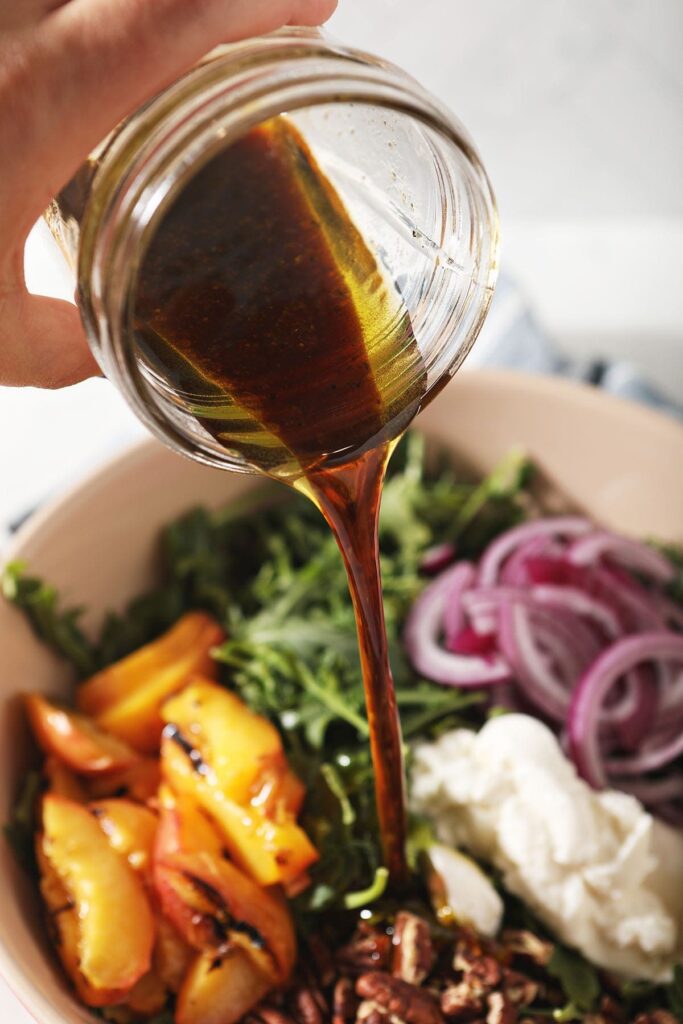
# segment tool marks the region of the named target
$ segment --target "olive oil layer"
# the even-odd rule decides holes
[[[162,377],[177,400],[225,448],[242,456],[254,467],[300,488],[314,500],[333,529],[345,560],[356,613],[376,779],[378,811],[386,862],[395,881],[405,876],[405,803],[400,731],[386,646],[377,545],[377,522],[383,477],[391,446],[416,413],[425,393],[425,373],[408,315],[393,284],[386,281],[374,257],[300,135],[284,117],[255,128],[216,157],[191,180],[165,216],[149,248],[141,269],[135,312],[139,354],[153,376]]]

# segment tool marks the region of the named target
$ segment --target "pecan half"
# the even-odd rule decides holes
[[[345,974],[357,975],[371,971],[383,971],[389,968],[392,948],[391,937],[384,932],[373,930],[363,931],[359,930],[349,943],[338,951],[336,957],[337,964]]]
[[[328,1009],[326,1001],[320,990],[314,987],[303,987],[294,991],[289,998],[289,1005],[297,1024],[326,1024],[328,1016]]]
[[[389,1018],[389,1012],[382,1009],[373,1001],[365,1001],[360,1004],[357,1013],[356,1024],[386,1024]]]
[[[540,966],[546,966],[552,957],[554,950],[554,944],[539,937],[527,930],[506,930],[502,936],[502,941],[505,948],[515,955],[525,957]]]
[[[627,1017],[624,1009],[613,996],[608,995],[604,995],[600,1002],[600,1008],[599,1015],[605,1020],[606,1024],[626,1024]],[[590,1015],[586,1018],[589,1019]]]
[[[487,950],[479,936],[464,930],[461,930],[455,946],[453,961],[454,968],[457,970],[467,970],[468,965],[487,954]]]
[[[372,1001],[379,1007],[406,1024],[443,1024],[443,1018],[438,1005],[431,993],[407,983],[384,972],[363,974],[356,982],[356,993],[364,999]]]
[[[484,993],[491,990],[496,987],[501,983],[503,975],[501,966],[497,960],[490,956],[482,956],[469,965],[464,975],[465,978],[472,988],[478,988]]]
[[[272,1006],[260,1006],[253,1010],[247,1019],[250,1023],[253,1019],[254,1024],[296,1024],[295,1020],[288,1014]]]
[[[462,974],[461,982],[467,989],[471,997],[475,999],[481,999],[500,985],[503,977],[501,964],[493,957],[481,954],[475,957],[461,947],[457,946],[453,963],[454,969]]]
[[[530,1006],[538,996],[540,987],[538,982],[518,972],[508,968],[503,968],[503,992],[512,1004],[519,1006]]]
[[[356,1018],[359,1006],[359,1001],[356,995],[353,980],[346,978],[342,978],[337,981],[334,989],[333,998],[333,1011],[332,1024],[351,1024]]]
[[[431,937],[431,931],[428,923],[421,918],[407,911],[401,911],[396,915],[393,939],[393,950],[392,975],[410,984],[419,985],[427,978],[433,968],[436,957]]]
[[[334,960],[329,947],[317,936],[310,936],[307,941],[307,950],[310,955],[310,961],[312,972],[321,988],[326,988],[333,983],[336,975]]]
[[[497,992],[493,992],[487,997],[488,1012],[486,1018],[486,1024],[516,1024],[518,1017],[517,1010],[510,1001],[503,993]]]
[[[467,983],[463,981],[454,985],[450,985],[441,993],[440,1002],[442,1012],[452,1020],[469,1021],[483,1013],[484,1009],[483,1001],[472,993]]]

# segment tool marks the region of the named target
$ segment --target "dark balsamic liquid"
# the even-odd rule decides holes
[[[417,412],[427,390],[423,363],[405,308],[300,135],[285,118],[279,118],[255,128],[208,163],[187,185],[158,228],[141,267],[135,313],[139,353],[148,378],[226,448],[258,469],[300,488],[317,504],[333,530],[345,560],[356,616],[376,780],[377,806],[386,863],[395,882],[405,878],[406,811],[400,728],[387,652],[377,541],[377,525],[383,477],[392,444]]]

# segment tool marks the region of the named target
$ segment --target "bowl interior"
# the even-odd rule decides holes
[[[419,426],[431,439],[453,451],[456,461],[477,472],[485,472],[514,445],[524,446],[540,466],[549,494],[615,528],[636,535],[683,541],[683,427],[661,416],[574,384],[506,373],[466,372],[420,417]],[[159,531],[165,523],[198,503],[215,507],[236,499],[258,484],[256,479],[195,466],[149,440],[109,463],[61,499],[34,516],[16,537],[5,559],[19,559],[58,587],[65,602],[87,607],[86,626],[94,626],[108,609],[119,607],[155,580]],[[71,1024],[94,1019],[70,995],[47,949],[34,887],[19,871],[4,842],[0,842],[0,970],[21,1001],[41,1024]],[[38,643],[16,610],[0,602],[0,693],[0,822],[6,821],[32,750],[17,696],[28,689],[66,697],[73,683],[69,671]]]

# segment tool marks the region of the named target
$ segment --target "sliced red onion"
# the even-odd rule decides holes
[[[491,586],[497,582],[503,563],[519,546],[538,538],[559,537],[578,537],[593,530],[593,525],[587,520],[577,517],[558,517],[538,520],[510,529],[490,544],[480,561],[478,581],[480,586]]]
[[[535,537],[531,540],[521,544],[510,556],[501,568],[500,575],[501,583],[512,586],[527,586],[531,581],[528,567],[536,560],[544,560],[555,562],[564,554],[564,547],[554,542],[552,538],[544,537]]]
[[[658,701],[652,725],[652,730],[658,733],[667,728],[683,730],[683,671],[679,671],[678,678],[669,663],[663,663],[658,666],[659,679],[658,684]]]
[[[645,632],[662,630],[667,628],[666,618],[649,592],[643,588],[632,578],[624,581],[611,566],[594,570],[594,583],[599,589],[599,596],[607,601],[609,596],[613,605],[620,610],[622,621],[625,621],[630,631]]]
[[[610,610],[620,624],[620,632],[649,631],[666,628],[663,618],[654,605],[651,594],[624,570],[615,566],[587,567],[574,565],[564,557],[535,556],[528,559],[527,566],[529,581],[534,584],[573,588],[599,601]]]
[[[474,655],[489,656],[496,652],[497,639],[494,632],[486,634],[475,631],[471,626],[466,628],[450,638],[446,637],[446,648],[453,653],[464,655]]]
[[[672,720],[672,715],[677,711],[683,711],[683,671],[679,671],[677,675],[671,666],[666,663],[659,669],[663,669],[660,684],[659,710],[663,720],[660,724],[664,725]]]
[[[683,799],[683,773],[679,774],[674,774],[655,780],[646,779],[640,780],[634,780],[630,778],[610,778],[610,785],[634,796],[646,806],[655,806],[665,802]]]
[[[461,609],[461,594],[474,580],[476,571],[470,563],[460,562],[441,575],[423,591],[414,604],[407,618],[404,635],[406,650],[415,669],[427,678],[442,684],[469,688],[486,686],[510,680],[511,675],[509,667],[498,655],[490,658],[457,655],[447,651],[440,645],[445,608],[455,604]]]
[[[533,597],[533,588],[525,589],[501,586],[472,589],[463,594],[462,600],[467,615],[477,623],[492,622],[495,629],[497,611],[504,602],[520,602],[532,610],[547,611],[546,607]],[[572,646],[581,659],[580,672],[599,653],[602,646],[590,627],[570,611],[558,609],[553,617],[572,630]]]
[[[569,692],[552,669],[539,647],[530,609],[520,602],[509,601],[501,604],[499,638],[500,647],[516,678],[522,684],[524,694],[544,715],[558,722],[563,722],[567,716],[570,700]]]
[[[663,554],[643,543],[629,538],[617,535],[605,530],[596,530],[576,540],[570,545],[568,556],[570,563],[581,566],[598,565],[604,557],[618,565],[643,574],[661,583],[671,582],[675,575],[672,564]]]
[[[536,631],[539,649],[546,653],[568,692],[572,691],[581,674],[593,659],[586,656],[586,652],[576,641],[576,630],[577,620],[570,616],[562,615],[545,608],[530,606],[531,623]]]
[[[466,625],[463,601],[464,594],[476,579],[476,568],[470,563],[461,562],[440,575],[426,590],[442,585],[444,589],[443,610],[441,619],[443,632],[447,642],[451,640],[462,632]]]
[[[587,584],[587,572],[585,568],[572,565],[565,557],[566,549],[566,544],[558,554],[545,554],[532,556],[527,559],[527,572],[529,584],[552,584],[574,586],[590,592],[590,588]]]
[[[487,609],[474,609],[469,615],[472,628],[475,632],[482,636],[486,636],[497,633],[498,627],[498,613],[497,608],[493,608],[489,606]]]
[[[659,818],[677,829],[683,826],[683,807],[680,803],[665,801],[653,808],[653,812]]]
[[[609,725],[613,729],[621,747],[629,751],[636,751],[654,724],[658,701],[658,688],[657,681],[644,665],[631,670],[624,678],[625,695],[623,699],[611,707],[603,707],[600,713],[600,723]]]
[[[674,626],[683,631],[683,608],[664,596],[660,595],[656,595],[654,599],[658,608],[668,625]]]
[[[498,610],[500,602],[493,601],[484,595],[496,588],[489,588],[485,591],[476,589],[466,591],[463,595],[463,609],[471,624],[473,629],[482,634],[498,632]]]
[[[614,726],[624,746],[630,750],[636,749],[652,724],[656,709],[657,697],[656,687],[653,680],[637,668],[632,670],[626,680],[626,698],[612,707],[602,707],[599,719]],[[531,588],[532,598],[548,606],[571,611],[576,615],[591,619],[613,640],[625,633],[616,613],[607,603],[576,588],[551,585],[538,585]]]
[[[429,575],[435,575],[441,572],[449,566],[453,561],[456,555],[456,550],[453,544],[446,542],[432,546],[423,555],[419,567],[421,571]]]
[[[582,677],[574,693],[569,716],[569,729],[572,755],[580,774],[592,785],[599,789],[608,783],[607,774],[600,749],[599,734],[600,711],[611,689],[628,671],[647,661],[675,660],[683,662],[683,638],[667,632],[658,632],[637,635],[620,639],[600,655]]]
[[[608,637],[615,638],[623,634],[623,629],[617,617],[611,608],[604,602],[574,587],[548,584],[541,584],[532,586],[530,593],[533,599],[542,605],[571,612],[576,615],[591,619],[604,630]]]
[[[643,774],[663,768],[683,755],[683,732],[678,730],[676,736],[663,743],[652,742],[648,745],[649,749],[643,749],[640,753],[630,757],[618,757],[607,759],[605,763],[606,770],[611,774],[624,775],[630,776]]]
[[[646,773],[665,770],[683,755],[683,611],[662,594],[660,585],[673,577],[673,569],[665,557],[648,546],[597,528],[578,516],[536,521],[508,531],[490,545],[477,568],[468,563],[453,564],[426,588],[407,619],[405,635],[409,656],[420,673],[437,682],[462,687],[488,687],[492,705],[535,712],[553,723],[564,737],[581,775],[597,788],[612,783],[635,795],[659,815],[683,820],[683,771],[656,780],[635,778]],[[435,574],[456,557],[453,545],[444,544],[427,551],[421,568]],[[640,582],[631,572],[651,578],[651,587]]]

